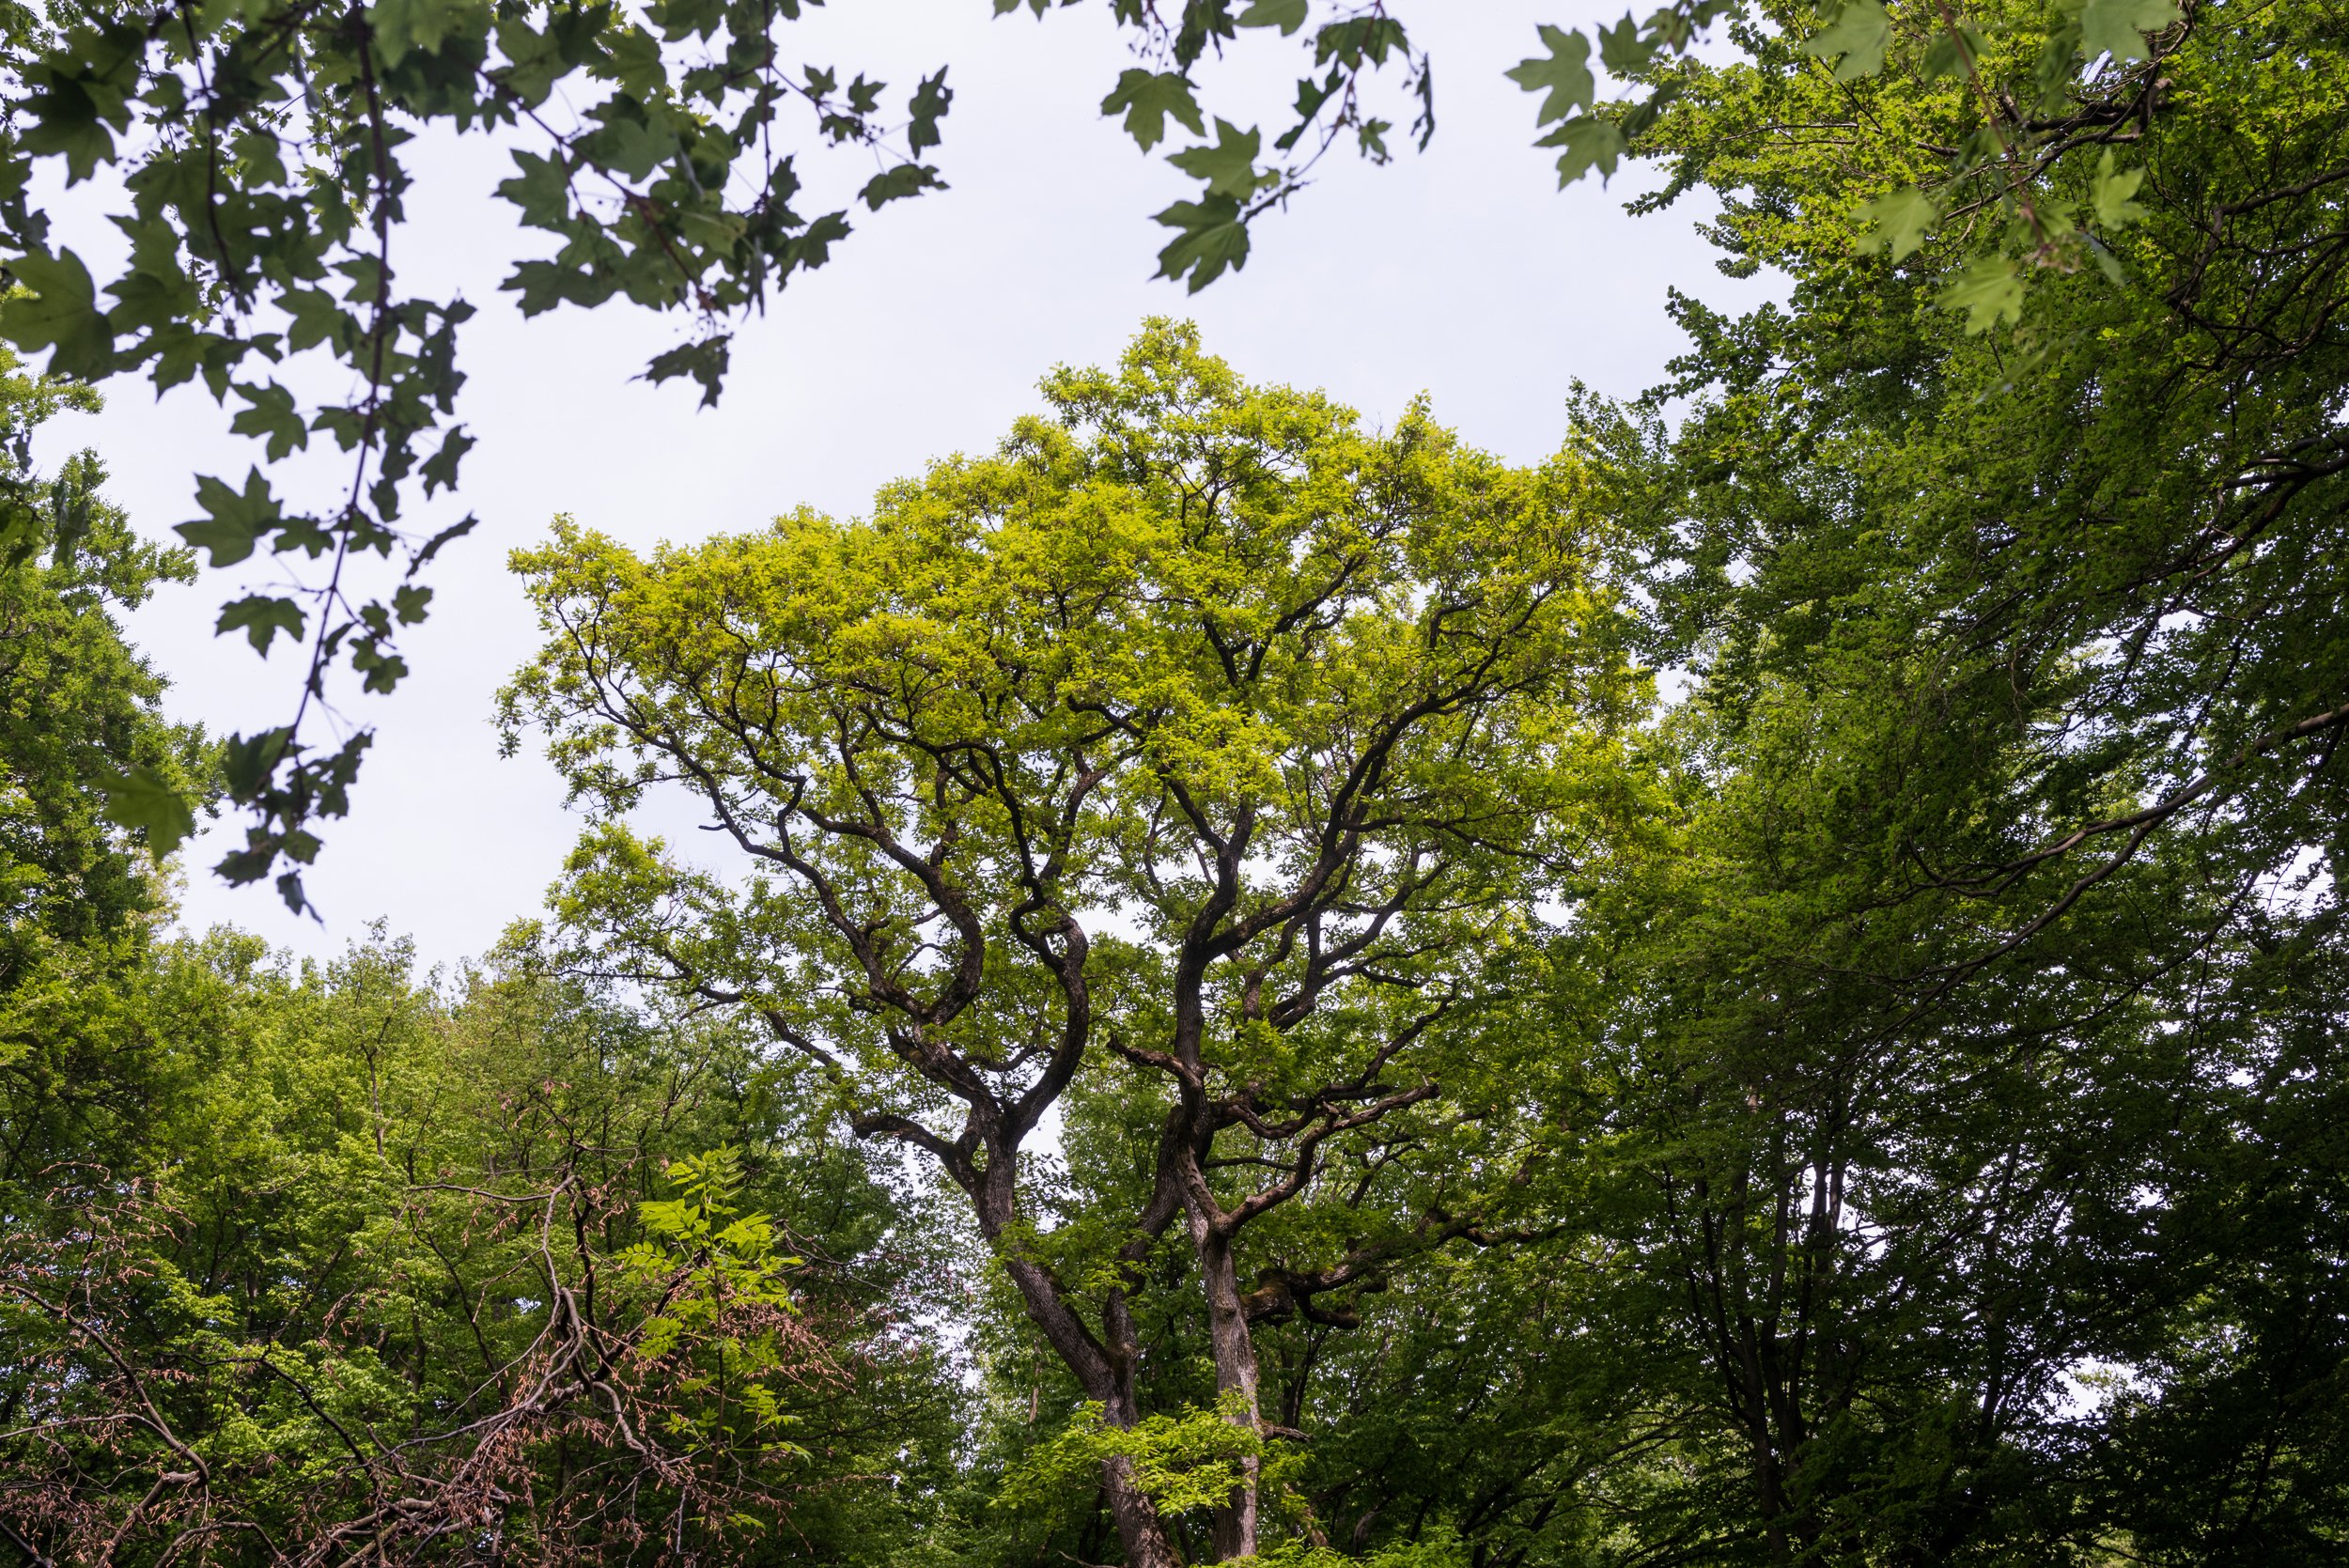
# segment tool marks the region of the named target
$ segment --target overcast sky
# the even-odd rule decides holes
[[[1548,155],[1530,147],[1534,102],[1500,73],[1534,49],[1534,22],[1589,23],[1592,4],[1424,0],[1402,11],[1435,57],[1439,132],[1431,149],[1377,170],[1335,156],[1291,212],[1260,223],[1248,267],[1192,297],[1150,277],[1163,233],[1146,216],[1190,188],[1155,156],[1143,156],[1097,106],[1127,60],[1103,5],[992,21],[988,0],[843,0],[797,37],[804,58],[889,78],[894,103],[918,73],[947,62],[956,97],[937,160],[952,188],[864,218],[828,269],[801,277],[739,337],[723,406],[701,412],[687,382],[656,389],[630,380],[680,329],[620,303],[521,321],[494,287],[514,257],[544,252],[488,193],[511,164],[479,141],[428,147],[428,185],[394,253],[404,289],[463,292],[482,312],[465,330],[460,416],[480,442],[466,462],[461,503],[483,525],[436,562],[434,616],[402,642],[414,673],[392,699],[351,699],[345,710],[379,732],[350,818],[334,825],[308,884],[326,924],[290,918],[265,887],[229,891],[209,874],[237,825],[219,823],[193,846],[182,907],[186,925],[235,923],[306,954],[336,951],[378,916],[436,961],[479,953],[515,917],[535,913],[578,827],[542,759],[499,760],[489,719],[493,691],[532,648],[536,631],[504,561],[562,512],[639,546],[754,527],[798,504],[856,515],[879,485],[939,456],[990,448],[1054,364],[1110,361],[1147,314],[1195,318],[1208,346],[1254,379],[1320,388],[1383,425],[1422,390],[1470,442],[1520,461],[1556,450],[1571,381],[1626,396],[1652,383],[1682,343],[1663,313],[1673,286],[1727,308],[1758,301],[1770,284],[1724,279],[1696,231],[1699,206],[1633,219],[1621,209],[1653,177],[1637,171],[1556,194]],[[152,536],[192,517],[194,474],[241,474],[256,455],[199,391],[163,398],[123,378],[101,415],[61,417],[42,434],[42,461],[94,445],[113,467],[109,492]],[[175,680],[172,712],[222,731],[283,722],[296,692],[291,658],[260,663],[241,638],[213,639],[210,621],[231,588],[266,582],[265,569],[206,574],[138,615],[133,633]],[[1207,106],[1241,122],[1270,119],[1301,61],[1294,45],[1261,32],[1212,80]],[[94,258],[105,244],[86,198],[57,203],[70,242]]]

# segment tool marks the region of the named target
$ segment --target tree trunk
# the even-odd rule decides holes
[[[1104,1343],[1095,1339],[1049,1271],[1015,1250],[1002,1250],[1001,1238],[1013,1218],[1012,1176],[1016,1169],[1017,1150],[1000,1147],[970,1186],[983,1235],[995,1246],[1029,1315],[1090,1399],[1101,1404],[1104,1421],[1115,1427],[1131,1428],[1139,1417],[1132,1378],[1139,1353],[1133,1326],[1120,1290],[1112,1290],[1103,1313]],[[1135,1484],[1129,1459],[1118,1455],[1103,1462],[1103,1486],[1129,1568],[1181,1568],[1181,1560],[1153,1500]]]
[[[1121,1454],[1103,1461],[1104,1484],[1112,1515],[1116,1525],[1128,1568],[1180,1568],[1181,1561],[1154,1502],[1134,1484],[1130,1461]]]
[[[1224,1405],[1228,1419],[1253,1436],[1261,1433],[1258,1366],[1239,1289],[1231,1239],[1217,1229],[1209,1217],[1195,1212],[1190,1217],[1206,1296],[1220,1404]],[[1240,1461],[1241,1479],[1231,1505],[1217,1511],[1213,1529],[1214,1547],[1219,1561],[1252,1556],[1257,1551],[1260,1462],[1252,1453]]]

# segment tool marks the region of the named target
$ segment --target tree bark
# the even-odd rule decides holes
[[[1239,1285],[1231,1237],[1218,1223],[1221,1217],[1193,1204],[1189,1217],[1206,1300],[1219,1397],[1226,1418],[1253,1436],[1261,1434],[1258,1365]],[[1252,1453],[1240,1461],[1240,1481],[1231,1504],[1217,1511],[1213,1526],[1214,1549],[1219,1561],[1249,1557],[1257,1551],[1260,1460]]]

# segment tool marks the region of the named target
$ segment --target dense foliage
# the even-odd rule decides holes
[[[1579,38],[1519,71],[1573,153],[1610,135],[1667,161],[1658,209],[1706,191],[1729,271],[1780,270],[1787,300],[1736,319],[1676,300],[1689,348],[1644,401],[1579,401],[1559,457],[1526,470],[1481,455],[1418,407],[1382,431],[1321,396],[1243,382],[1182,326],[1154,321],[1111,369],[1058,369],[1001,446],[891,486],[861,520],[791,512],[764,531],[635,551],[568,524],[516,558],[547,635],[503,699],[514,745],[545,743],[587,820],[550,910],[462,974],[419,978],[396,940],[299,969],[231,933],[171,939],[147,823],[221,770],[204,737],[171,727],[117,613],[190,563],[140,544],[101,497],[98,460],[1,472],[0,811],[0,1536],[36,1563],[563,1561],[1474,1565],[2324,1564],[2349,1551],[2349,953],[2341,917],[2349,479],[2349,36],[2325,8],[2239,4],[1842,5],[1736,12],[1722,59],[1678,52],[1702,6],[1603,32],[1639,102],[1595,107]],[[9,433],[85,393],[5,367]],[[1193,104],[1128,82],[1138,135]]]
[[[391,691],[407,674],[398,631],[428,614],[428,566],[474,518],[416,526],[439,491],[454,492],[473,438],[456,418],[466,302],[400,294],[394,254],[416,178],[408,150],[421,127],[490,139],[516,168],[496,189],[525,225],[562,242],[517,258],[504,283],[527,315],[621,301],[690,318],[692,336],[647,365],[651,380],[687,378],[719,396],[735,324],[850,236],[850,214],[945,187],[932,154],[953,99],[942,64],[889,109],[889,84],[792,57],[802,0],[650,0],[639,7],[506,0],[257,0],[231,5],[63,0],[0,10],[0,258],[18,289],[0,303],[0,338],[49,354],[51,374],[86,380],[136,370],[161,390],[198,380],[264,453],[244,478],[197,477],[202,517],[179,531],[226,569],[266,549],[326,565],[294,592],[249,592],[224,604],[217,629],[309,644],[300,699],[288,722],[227,740],[222,777],[249,831],[215,869],[238,884],[270,877],[296,911],[323,820],[343,815],[372,733],[354,724],[331,753],[315,742],[338,664],[367,692]],[[1584,32],[1540,26],[1541,54],[1506,73],[1531,94],[1563,186],[1641,150],[1684,89],[1694,46],[1726,17],[1738,45],[1767,57],[1790,39],[1839,84],[1875,76],[1897,41],[1975,116],[1961,137],[1903,148],[1895,189],[1872,204],[1872,241],[1905,256],[1937,228],[1974,253],[1939,293],[1980,325],[2015,317],[2030,272],[2095,263],[2117,276],[2109,241],[2133,221],[2144,168],[2115,165],[2116,128],[2145,117],[2169,89],[2165,65],[2200,13],[2172,0],[2063,0],[2045,18],[1988,5],[1909,7],[1896,22],[1881,0],[1831,0],[1758,30],[1735,0],[1674,0],[1648,16]],[[1389,71],[1420,147],[1436,132],[1433,64],[1385,0],[1110,1],[1133,58],[1100,104],[1144,153],[1167,140],[1170,121],[1202,141],[1164,155],[1200,192],[1161,210],[1160,275],[1198,289],[1246,264],[1253,223],[1301,194],[1321,158],[1347,141],[1373,163],[1391,157],[1377,78]],[[1201,96],[1243,34],[1296,40],[1311,59],[1279,134],[1207,114]],[[165,845],[184,831],[190,798],[163,775],[137,763],[116,776],[122,810]],[[272,474],[321,434],[347,456],[349,475],[312,499],[282,489]],[[807,217],[828,181],[807,169],[846,146],[875,165],[838,210]],[[30,199],[44,179],[80,186],[105,167],[122,188],[67,218]],[[114,244],[110,225],[132,241],[113,278],[94,274],[72,242]],[[2084,144],[2106,151],[2082,194],[2055,176]],[[406,561],[396,578],[361,583],[368,555]],[[1052,0],[992,0],[994,12],[1050,13]],[[305,395],[305,370],[347,390],[340,397]],[[1602,74],[1634,86],[1632,98],[1602,101]]]

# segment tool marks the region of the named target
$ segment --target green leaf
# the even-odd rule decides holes
[[[424,482],[426,495],[429,497],[438,489],[454,489],[459,464],[463,457],[476,442],[459,427],[450,428],[433,456],[424,463],[420,470]]]
[[[2150,56],[2144,35],[2163,30],[2179,20],[2180,11],[2175,0],[2086,0],[2078,7],[2083,50],[2092,60],[2108,54],[2119,61],[2139,60]]]
[[[1204,118],[1190,84],[1177,72],[1155,73],[1137,68],[1124,70],[1112,91],[1100,103],[1104,116],[1125,111],[1124,129],[1145,153],[1164,139],[1166,119],[1171,116],[1197,135],[1205,135]]]
[[[1865,252],[1889,249],[1891,260],[1898,262],[1920,248],[1943,215],[1937,202],[1918,186],[1905,186],[1860,208],[1860,215],[1871,225],[1859,248]]]
[[[1890,32],[1890,18],[1881,0],[1843,0],[1825,28],[1797,45],[1797,53],[1824,59],[1837,59],[1831,74],[1838,82],[1850,82],[1877,73],[1881,70]]]
[[[1610,72],[1619,77],[1633,77],[1652,64],[1657,48],[1657,41],[1644,38],[1630,14],[1626,13],[1613,28],[1597,28],[1602,63]]]
[[[723,334],[664,352],[653,358],[642,378],[657,384],[678,377],[691,377],[704,388],[700,407],[711,407],[717,403],[730,358],[730,335]]]
[[[307,619],[303,610],[289,598],[254,595],[223,606],[216,626],[216,635],[224,635],[234,629],[243,629],[256,651],[266,655],[274,636],[281,631],[297,642],[303,635]]]
[[[1309,0],[1255,0],[1251,6],[1236,19],[1237,27],[1248,28],[1278,26],[1283,37],[1294,36],[1309,17]]]
[[[1955,275],[1939,295],[1938,303],[1948,308],[1962,308],[1968,312],[1967,331],[1970,334],[1982,333],[1999,321],[2015,322],[2020,318],[2024,291],[2015,262],[2003,256],[1986,256],[1978,258]]]
[[[256,467],[249,470],[248,479],[241,493],[212,476],[200,476],[197,481],[197,501],[210,515],[207,519],[179,525],[176,530],[191,546],[210,551],[213,568],[238,564],[252,554],[259,536],[275,528],[282,512],[266,481]]]
[[[928,147],[941,144],[938,123],[947,113],[954,94],[944,84],[946,70],[942,66],[934,75],[921,80],[910,101],[910,119],[907,133],[910,151],[917,157]]]
[[[1268,177],[1259,175],[1253,164],[1261,147],[1261,132],[1252,128],[1244,132],[1220,117],[1215,122],[1218,140],[1216,146],[1196,147],[1170,155],[1167,160],[1184,172],[1204,181],[1210,195],[1245,199]]]
[[[877,210],[889,201],[911,197],[926,190],[946,188],[946,184],[931,165],[906,163],[886,170],[867,181],[859,194],[871,210]]]
[[[1237,198],[1212,195],[1199,203],[1176,202],[1155,216],[1158,223],[1182,231],[1159,252],[1159,275],[1175,280],[1190,275],[1189,292],[1196,293],[1227,270],[1241,270],[1249,254],[1250,239]]]
[[[1588,63],[1591,51],[1590,38],[1544,23],[1537,30],[1549,54],[1548,58],[1529,57],[1503,73],[1527,92],[1543,91],[1547,94],[1537,112],[1536,126],[1548,124],[1591,105],[1595,96],[1595,79]]]
[[[1614,172],[1620,159],[1630,150],[1622,130],[1612,119],[1585,115],[1565,122],[1535,144],[1540,147],[1555,147],[1564,148],[1557,162],[1561,189],[1596,166],[1603,180]]]
[[[277,461],[296,449],[306,446],[307,430],[290,392],[273,382],[263,385],[238,383],[233,389],[251,405],[235,415],[230,424],[231,433],[268,438],[266,452],[270,461]]]
[[[11,293],[0,306],[0,334],[28,350],[52,349],[50,373],[94,380],[111,371],[113,334],[104,313],[97,307],[95,284],[83,261],[67,249],[54,256],[31,252],[8,263],[8,270],[27,292]]]
[[[2116,171],[2113,149],[2106,147],[2101,154],[2092,190],[2092,205],[2098,223],[2107,229],[2118,229],[2143,219],[2147,213],[2142,205],[2132,199],[2142,182],[2146,172],[2142,167]]]
[[[279,303],[292,319],[287,338],[288,348],[295,353],[326,341],[340,344],[356,341],[359,334],[355,320],[327,291],[315,288],[292,288],[281,296]]]
[[[627,112],[624,106],[614,106],[606,113],[604,125],[578,144],[581,152],[595,165],[630,179],[642,179],[677,155],[679,148],[677,134],[665,122],[659,126]]]
[[[282,726],[252,736],[232,734],[223,745],[222,773],[232,799],[246,803],[257,798],[291,745],[291,729]]]
[[[2124,283],[2125,275],[2119,259],[2109,248],[2092,235],[2087,238],[2087,244],[2092,259],[2107,281],[2117,287]]]
[[[562,161],[516,148],[511,155],[521,172],[499,183],[496,194],[517,206],[524,225],[560,232],[571,210],[568,167]]]
[[[104,797],[104,816],[118,825],[144,833],[149,854],[159,862],[170,855],[195,830],[194,812],[187,799],[152,768],[141,764],[99,785]]]
[[[469,516],[459,522],[443,529],[430,538],[415,554],[409,569],[412,574],[431,560],[447,544],[470,533],[477,524],[477,517]]]
[[[385,67],[397,66],[411,51],[434,55],[450,37],[487,31],[488,7],[475,5],[472,0],[378,0],[369,11],[376,45]]]
[[[1978,30],[1962,23],[1952,29],[1946,27],[1937,32],[1925,51],[1921,70],[1925,80],[1931,81],[1949,76],[1971,73],[1971,62],[1981,60],[1985,48],[1985,40]]]

